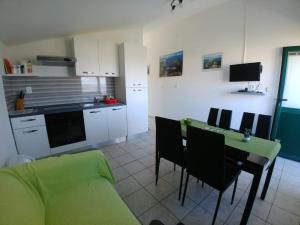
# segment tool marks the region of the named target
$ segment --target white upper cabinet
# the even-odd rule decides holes
[[[100,76],[104,76],[115,77],[119,76],[118,55],[118,48],[117,44],[111,41],[98,41],[98,46],[99,64]]]
[[[107,40],[97,40],[96,38],[80,36],[74,36],[74,54],[77,60],[76,65],[76,75],[81,76],[92,76],[115,77],[119,76],[118,52],[118,48],[117,44],[111,41]]]
[[[76,65],[76,75],[83,76],[99,76],[100,72],[99,71],[98,47],[98,42],[96,39],[84,37],[74,37],[74,53],[77,60]]]
[[[125,78],[125,83],[126,87],[147,87],[147,75],[146,52],[146,48],[141,45],[128,43],[124,43],[120,45],[119,50],[120,76],[126,77]]]

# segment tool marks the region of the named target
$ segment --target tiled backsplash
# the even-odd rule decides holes
[[[13,77],[3,76],[3,81],[7,105],[10,112],[15,109],[15,102],[18,96],[18,93],[22,90],[26,90],[26,87],[31,87],[33,93],[25,95],[25,107],[31,107],[47,105],[64,104],[73,103],[92,102],[95,96],[103,97],[105,95],[115,95],[115,89],[114,78],[96,77],[78,77],[74,76],[66,77]]]

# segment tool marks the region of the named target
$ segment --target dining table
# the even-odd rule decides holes
[[[181,120],[182,137],[186,140],[187,126],[191,126],[217,133],[223,134],[225,139],[225,158],[239,166],[241,170],[245,171],[253,175],[253,179],[252,181],[250,190],[245,207],[240,224],[242,225],[246,225],[252,210],[255,199],[256,198],[259,186],[264,170],[268,170],[266,178],[264,183],[262,192],[260,197],[263,201],[266,196],[272,175],[277,156],[279,152],[281,147],[280,143],[273,141],[252,136],[251,137],[250,141],[244,141],[244,134],[238,132],[233,130],[227,130],[217,127],[211,126],[203,122],[193,119],[190,118]]]

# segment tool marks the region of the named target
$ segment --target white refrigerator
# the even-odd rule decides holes
[[[126,103],[127,107],[128,137],[133,136],[138,134],[143,133],[148,131],[148,79],[147,75],[146,52],[146,48],[142,44],[130,43],[122,43],[119,47],[119,58],[120,76],[116,82],[116,92],[117,98]]]

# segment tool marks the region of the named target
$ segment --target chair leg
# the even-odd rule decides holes
[[[238,177],[237,177],[234,184],[233,195],[232,193],[231,206],[233,204],[235,196],[237,185],[238,181]]]
[[[174,171],[176,171],[176,164],[174,162]]]
[[[181,198],[182,187],[183,179],[184,171],[184,167],[182,167],[181,173],[180,186],[179,191],[179,195],[178,200],[182,199]]]
[[[219,208],[221,202],[222,194],[224,193],[220,192],[219,195],[217,204],[214,215],[212,225],[216,224],[215,223],[215,219],[216,220]]]
[[[157,157],[156,160],[156,172],[155,170],[156,177],[156,181],[155,185],[157,185],[159,173],[160,159],[160,157]]]
[[[187,188],[188,184],[189,177],[189,173],[187,173],[185,185],[183,196],[181,206],[183,207],[186,195]]]

